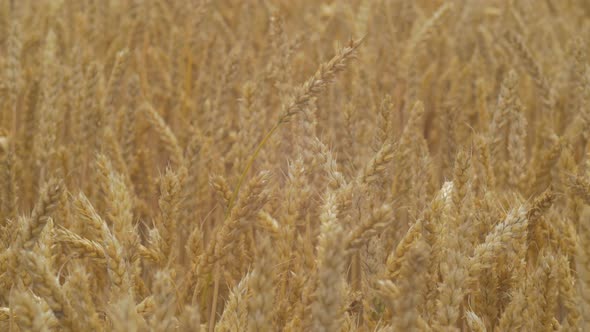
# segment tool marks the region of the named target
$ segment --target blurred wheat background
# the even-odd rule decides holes
[[[583,0],[366,0],[332,1],[300,0],[0,0],[0,330],[10,331],[590,331],[590,69],[587,56],[590,37],[590,2]]]

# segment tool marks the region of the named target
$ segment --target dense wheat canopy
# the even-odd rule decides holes
[[[586,0],[353,0],[0,0],[0,331],[326,331],[590,331],[590,3]]]

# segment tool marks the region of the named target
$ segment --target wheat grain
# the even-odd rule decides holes
[[[0,330],[15,331],[378,331],[590,331],[590,135],[589,5],[584,1],[438,1],[229,1],[76,1],[22,0],[0,4],[1,51],[0,58]]]

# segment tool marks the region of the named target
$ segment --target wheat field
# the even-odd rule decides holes
[[[590,16],[589,0],[353,0],[347,1],[285,0],[0,0],[0,331],[326,331],[590,331]]]

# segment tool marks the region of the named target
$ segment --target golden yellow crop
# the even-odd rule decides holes
[[[294,0],[0,0],[0,261],[0,331],[316,331],[321,332],[490,331],[590,331],[590,2],[586,0]]]

